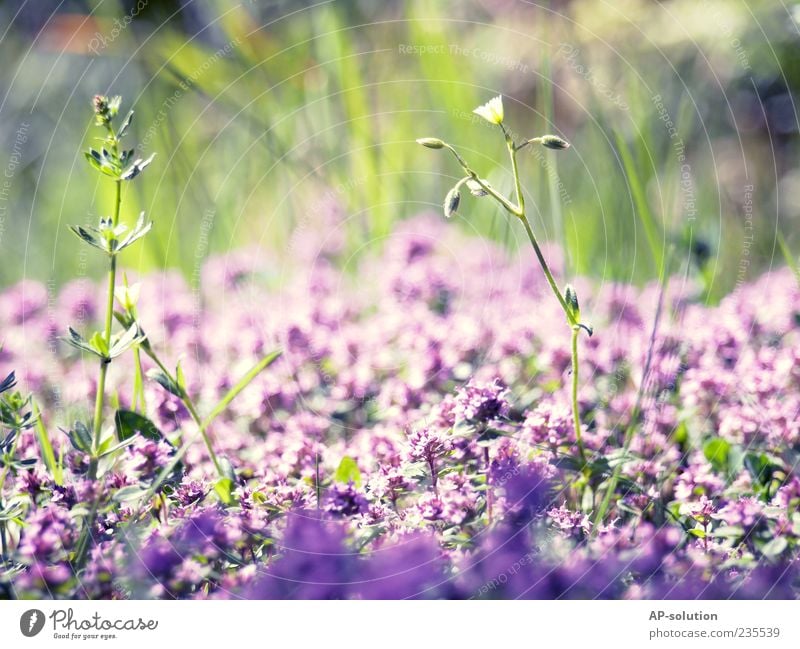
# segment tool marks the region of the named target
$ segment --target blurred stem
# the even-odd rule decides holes
[[[94,443],[93,456],[100,446],[105,395],[105,385],[107,372],[110,362],[110,358],[100,359],[100,367],[94,414],[93,435]],[[107,296],[105,320],[104,337],[107,349],[111,349],[111,335],[113,318],[114,292],[116,280],[116,254],[111,254],[108,276]],[[121,203],[121,180],[115,180],[115,202],[112,220],[113,227],[116,228],[119,222]],[[88,477],[91,481],[96,479],[98,461],[96,457],[92,457],[89,464]],[[114,155],[117,156],[118,142],[114,136]]]

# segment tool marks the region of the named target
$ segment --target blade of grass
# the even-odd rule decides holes
[[[659,241],[656,223],[648,202],[641,177],[638,172],[630,149],[624,139],[619,132],[615,132],[615,140],[623,165],[626,178],[632,194],[636,214],[643,227],[647,241],[651,251],[652,258],[656,264],[663,259],[663,248]]]
[[[59,486],[63,486],[63,471],[60,462],[56,460],[55,454],[40,412],[38,406],[33,401],[33,415],[35,422],[35,430],[43,461],[54,481]]]
[[[222,413],[238,394],[243,391],[252,380],[261,372],[268,367],[279,358],[282,352],[280,350],[276,350],[267,355],[245,374],[239,382],[229,390],[226,394],[217,404],[203,421],[201,427],[204,431],[218,415]]]
[[[800,268],[797,262],[793,256],[781,231],[778,229],[776,232],[776,237],[778,245],[788,267],[791,269],[800,284]]]

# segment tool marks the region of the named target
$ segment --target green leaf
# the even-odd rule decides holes
[[[727,471],[731,446],[727,441],[721,438],[712,438],[706,442],[703,448],[704,455],[717,473],[726,473]]]
[[[745,455],[744,464],[747,469],[756,483],[762,487],[769,484],[775,467],[765,454],[749,453]]]
[[[772,539],[761,547],[761,552],[764,556],[772,558],[779,556],[785,551],[788,546],[788,540],[784,537],[780,536]]]
[[[69,228],[74,234],[84,242],[104,252],[108,252],[105,242],[99,239],[89,230],[81,226],[70,225]]]
[[[106,357],[96,349],[87,341],[80,336],[75,330],[70,327],[68,330],[70,336],[62,338],[68,344],[82,351],[88,352],[102,358]]]
[[[117,133],[117,138],[120,139],[124,136],[131,124],[133,119],[134,111],[130,110],[123,121]]]
[[[745,532],[742,527],[734,526],[722,526],[715,529],[710,534],[710,536],[721,538],[738,538],[743,536]]]
[[[153,223],[151,222],[145,222],[144,219],[145,213],[141,211],[136,224],[129,234],[116,245],[115,250],[118,252],[129,246],[139,239],[146,235],[151,230]]]
[[[62,487],[63,483],[63,471],[61,465],[57,462],[54,451],[38,407],[34,401],[33,406],[33,413],[36,421],[35,430],[43,462],[56,484]]]
[[[95,332],[92,336],[89,341],[90,346],[94,349],[99,356],[104,357],[108,356],[109,349],[106,341],[103,335],[99,332]]]
[[[355,460],[349,456],[345,456],[341,461],[334,475],[334,481],[341,483],[348,484],[352,482],[356,487],[360,487],[362,482],[361,473]]]
[[[84,155],[89,164],[97,171],[115,179],[118,178],[118,173],[109,163],[106,157],[93,149],[88,150],[90,151],[85,151]]]
[[[124,409],[120,409],[116,411],[114,419],[118,441],[124,441],[138,434],[148,439],[156,441],[166,440],[162,433],[151,420],[133,411]]]
[[[23,511],[23,507],[21,503],[16,502],[5,508],[0,510],[0,522],[14,521],[19,518]]]
[[[230,478],[225,477],[218,479],[214,486],[214,490],[220,499],[225,504],[229,504],[233,501],[232,493],[234,482]]]
[[[153,160],[156,154],[154,153],[145,159],[137,159],[124,171],[120,177],[123,180],[131,180],[137,177]]]
[[[144,339],[144,334],[140,332],[138,325],[134,322],[128,329],[114,340],[108,356],[111,358],[115,358],[119,356],[127,350]]]
[[[132,444],[135,440],[135,438],[129,438],[116,444],[112,444],[114,437],[108,437],[100,446],[98,450],[98,458],[105,457],[114,453]]]
[[[156,381],[163,388],[168,392],[182,399],[186,396],[185,395],[179,385],[174,380],[161,370],[156,368],[153,368],[147,372],[148,379],[149,378]]]
[[[137,486],[127,486],[119,489],[115,492],[112,498],[118,502],[123,502],[140,499],[147,494],[147,491]]]
[[[202,423],[203,430],[208,427],[216,417],[222,413],[239,393],[243,391],[256,376],[279,358],[282,352],[279,349],[268,354],[244,375],[236,385],[232,387],[220,401],[216,405]]]
[[[186,381],[180,360],[176,365],[176,379],[177,383],[181,389],[185,392],[186,390]]]
[[[92,449],[92,436],[88,427],[83,423],[78,421],[74,424],[73,429],[66,433],[74,448],[85,453],[90,453]]]

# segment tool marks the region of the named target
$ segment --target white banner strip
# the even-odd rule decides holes
[[[0,646],[19,648],[90,646],[125,648],[195,646],[199,648],[248,646],[347,649],[362,647],[456,646],[460,648],[543,647],[568,648],[610,642],[619,649],[646,647],[751,647],[758,649],[800,647],[800,601],[673,602],[641,602],[576,601],[562,602],[481,601],[320,602],[206,601],[25,602],[0,602]]]

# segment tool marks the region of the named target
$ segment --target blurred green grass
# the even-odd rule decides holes
[[[156,221],[154,235],[124,259],[125,266],[143,270],[178,268],[190,276],[205,255],[256,243],[279,262],[291,253],[291,234],[300,227],[322,227],[326,196],[340,203],[347,243],[353,252],[381,243],[395,222],[427,209],[436,211],[458,172],[450,158],[414,145],[416,137],[437,135],[453,143],[496,187],[511,191],[502,139],[486,125],[472,120],[471,109],[498,93],[506,97],[507,122],[520,137],[556,132],[574,144],[566,154],[536,153],[522,160],[536,229],[569,247],[568,271],[610,280],[642,282],[656,278],[666,246],[676,245],[686,270],[701,279],[708,300],[717,300],[740,281],[778,263],[777,230],[794,251],[800,206],[790,195],[797,182],[797,122],[793,100],[800,77],[797,29],[785,9],[768,2],[625,2],[601,7],[589,0],[535,5],[509,1],[368,3],[366,2],[195,3],[193,11],[171,3],[149,3],[115,36],[113,20],[132,14],[136,3],[72,3],[66,10],[44,1],[37,15],[22,21],[10,4],[0,8],[7,30],[0,44],[1,132],[5,162],[17,159],[4,200],[0,276],[3,286],[27,276],[61,283],[79,275],[99,276],[101,260],[83,257],[65,225],[91,222],[110,208],[112,187],[86,169],[80,153],[92,140],[89,100],[96,91],[122,95],[137,112],[130,138],[145,153],[158,151],[156,162],[125,198],[124,215],[130,219],[143,209]],[[475,231],[515,246],[506,218],[487,203],[464,199],[460,221]],[[745,187],[753,185],[754,230],[745,229]],[[671,137],[652,100],[657,94],[676,129]],[[689,165],[690,193],[681,183],[684,163]],[[677,140],[684,144],[685,161],[678,160]],[[94,54],[86,45],[108,39]],[[424,53],[409,53],[409,46],[429,48]]]

